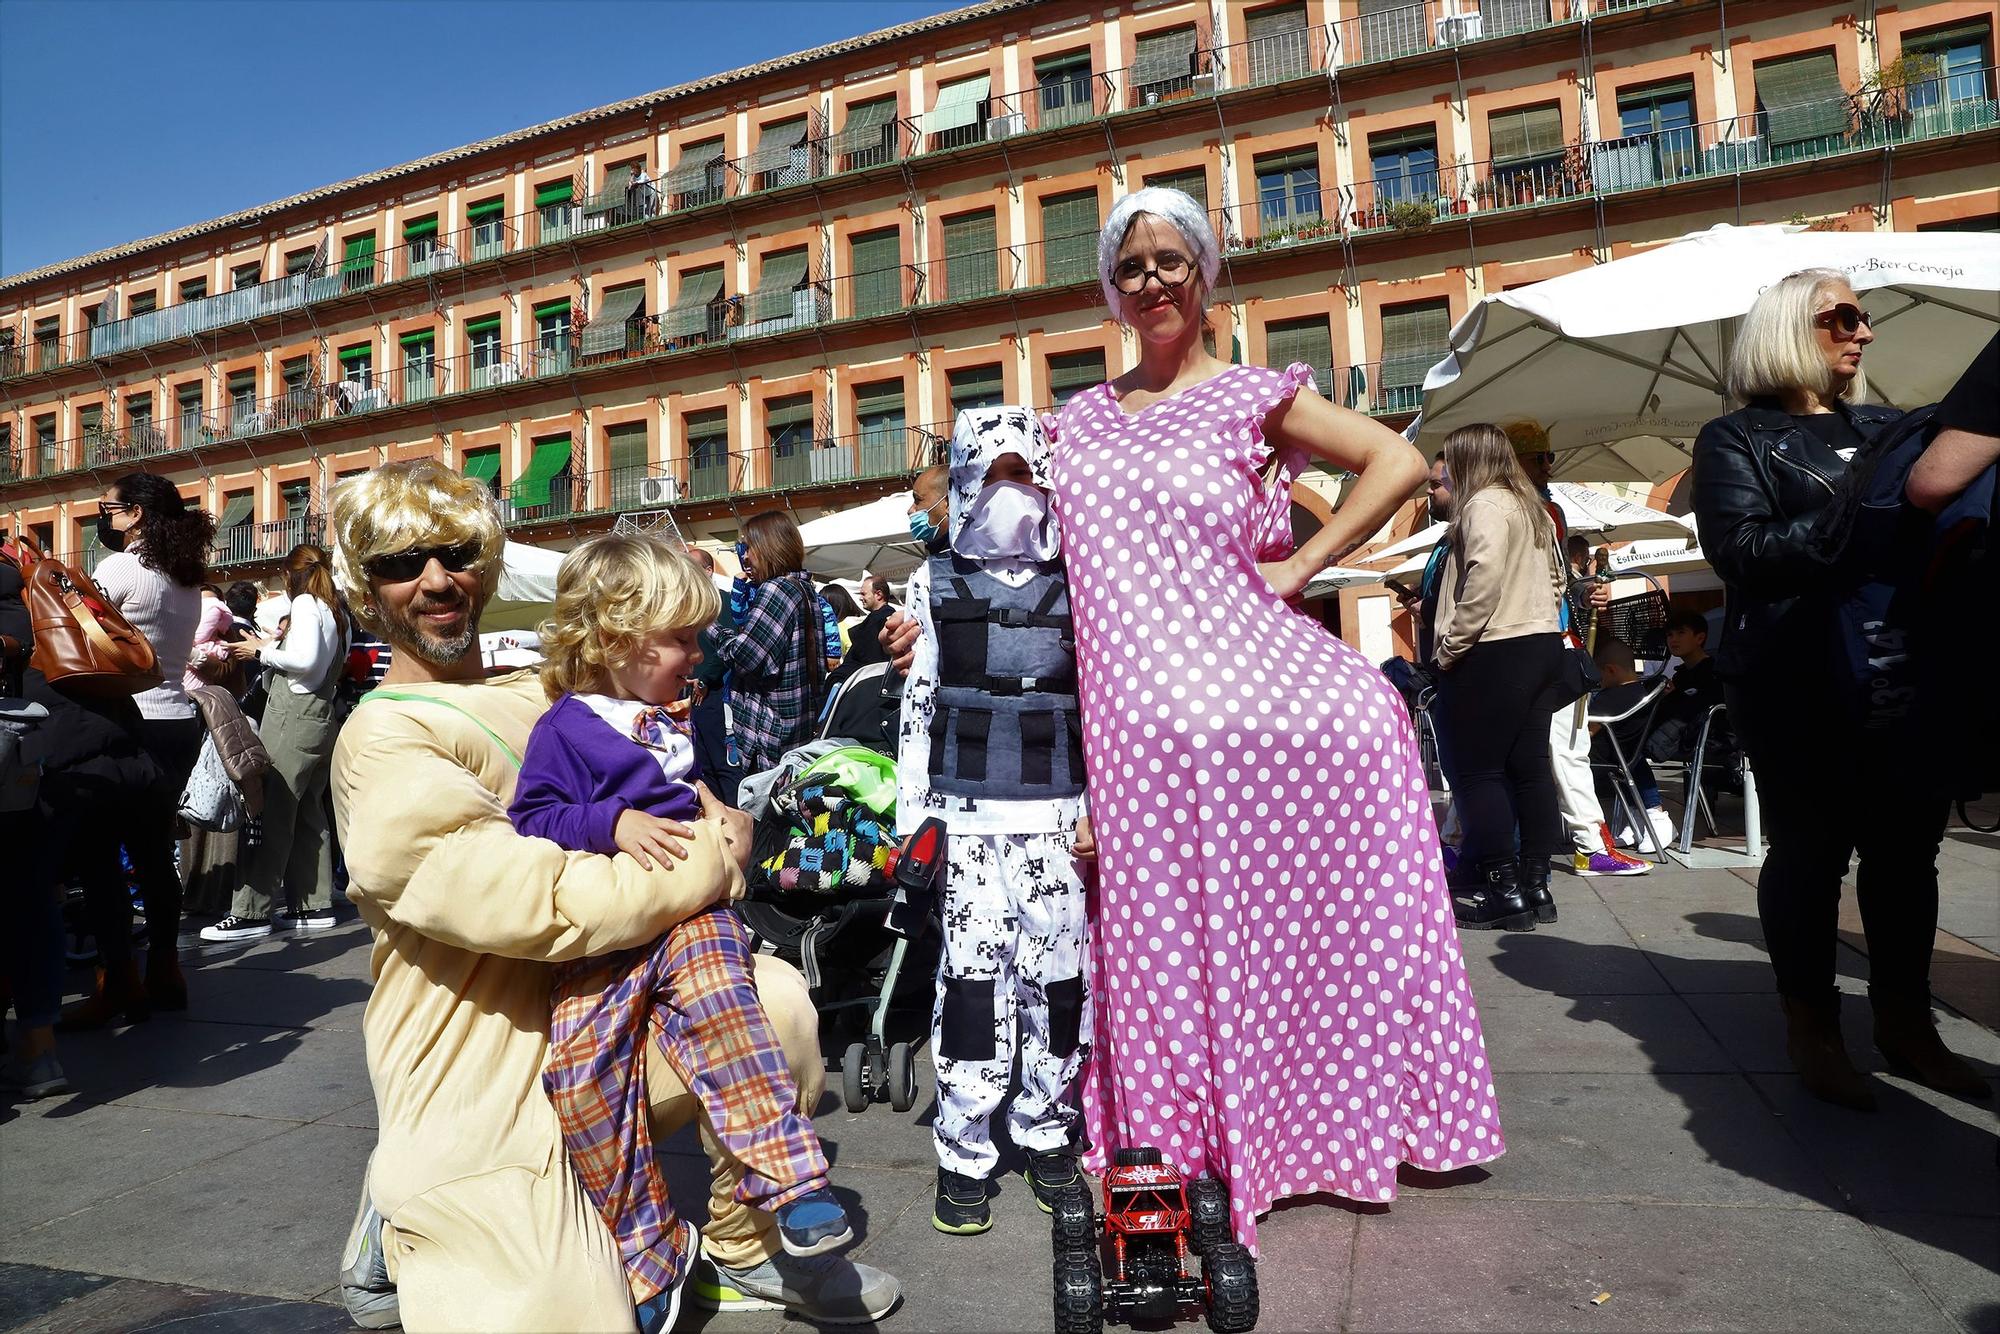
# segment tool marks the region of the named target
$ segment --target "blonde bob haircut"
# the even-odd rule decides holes
[[[708,626],[720,612],[720,599],[709,576],[673,544],[653,535],[609,533],[585,540],[565,557],[558,572],[553,617],[538,627],[544,659],[539,675],[551,701],[571,693],[601,693],[608,685],[611,671],[629,662],[647,636],[661,631]]]
[[[1820,394],[1834,393],[1836,381],[1818,343],[1813,318],[1832,288],[1849,285],[1849,275],[1837,269],[1815,268],[1793,273],[1764,291],[1743,317],[1729,361],[1727,376],[1729,394],[1740,403],[1781,397],[1789,391],[1802,390]],[[1867,401],[1865,371],[1859,370],[1840,390],[1838,395],[1852,404]]]
[[[463,476],[431,458],[394,462],[340,482],[331,493],[330,512],[335,582],[364,622],[376,619],[365,563],[375,558],[421,548],[478,542],[480,552],[472,569],[479,574],[484,596],[490,600],[499,584],[505,540],[495,497],[483,482]]]

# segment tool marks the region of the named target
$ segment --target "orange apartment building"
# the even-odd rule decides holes
[[[1104,312],[1094,273],[1094,234],[1115,196],[1144,183],[1175,184],[1206,201],[1226,248],[1213,332],[1225,355],[1270,365],[1307,361],[1332,399],[1402,424],[1451,324],[1482,296],[1723,222],[1806,220],[1863,230],[2000,227],[2000,127],[1992,0],[1853,7],[1781,0],[1151,0],[991,0],[962,10],[596,109],[162,235],[0,279],[0,526],[33,530],[50,550],[93,565],[95,498],[116,475],[140,467],[166,474],[218,518],[217,575],[259,578],[297,541],[319,536],[327,490],[341,478],[400,457],[433,455],[495,486],[517,539],[561,547],[629,512],[668,509],[688,535],[728,540],[748,512],[784,504],[805,518],[895,489],[938,455],[958,407],[1004,401],[1048,406],[1129,366],[1135,350]],[[1325,513],[1324,490],[1300,490],[1301,507]]]

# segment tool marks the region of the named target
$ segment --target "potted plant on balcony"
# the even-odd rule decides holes
[[[1298,225],[1294,230],[1294,239],[1300,242],[1325,240],[1334,234],[1334,226],[1331,220],[1321,217]]]
[[[1950,116],[1950,101],[1940,83],[1945,69],[1941,57],[1930,52],[1905,52],[1864,78],[1859,100],[1867,128],[1890,137],[1903,137],[1921,114]]]
[[[1425,200],[1400,200],[1388,204],[1386,211],[1386,222],[1400,234],[1413,234],[1424,231],[1435,222],[1437,215],[1433,203]]]

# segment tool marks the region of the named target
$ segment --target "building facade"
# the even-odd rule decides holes
[[[1220,355],[1269,365],[1306,362],[1333,401],[1403,423],[1452,323],[1483,295],[1601,261],[1720,222],[1799,221],[1857,229],[1994,228],[2000,219],[2000,124],[1991,0],[1854,8],[1773,0],[1334,0],[996,1],[586,112],[184,229],[0,280],[0,525],[34,531],[52,552],[94,565],[95,497],[135,467],[163,473],[218,518],[217,576],[264,577],[296,541],[318,537],[331,485],[396,458],[434,456],[493,485],[518,539],[562,547],[625,512],[668,509],[688,534],[729,539],[743,515],[784,504],[804,518],[894,489],[938,456],[957,408],[1006,401],[1048,406],[1131,365],[1136,348],[1105,315],[1094,272],[1095,232],[1114,198],[1144,183],[1176,185],[1206,202],[1226,249],[1212,322]]]

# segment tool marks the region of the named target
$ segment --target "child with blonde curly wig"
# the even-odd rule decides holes
[[[701,1102],[710,1127],[746,1169],[737,1200],[775,1214],[784,1249],[798,1256],[820,1255],[852,1240],[851,1223],[828,1187],[826,1159],[754,986],[751,943],[742,922],[726,905],[717,905],[672,927],[662,944],[557,966],[549,1054],[543,1080],[557,1111],[572,1167],[622,1247],[644,1329],[669,1329],[685,1261],[650,1140],[645,1091],[632,1080],[634,1046],[650,1037]],[[675,855],[703,805],[698,756],[684,692],[702,656],[697,637],[720,610],[709,577],[678,549],[655,537],[611,534],[587,540],[565,558],[558,575],[553,620],[542,624],[543,684],[553,703],[531,732],[509,816],[518,831],[581,852],[630,855],[644,866]]]

